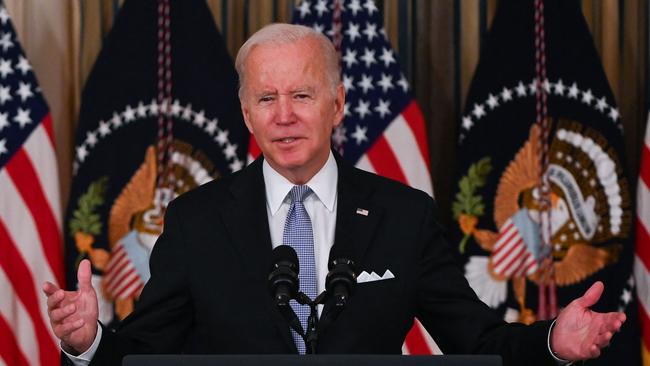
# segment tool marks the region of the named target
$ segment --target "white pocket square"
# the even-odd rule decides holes
[[[383,275],[379,276],[376,272],[372,271],[370,274],[366,271],[362,271],[357,277],[357,283],[373,282],[374,281],[386,280],[395,278],[395,276],[391,271],[387,269]]]

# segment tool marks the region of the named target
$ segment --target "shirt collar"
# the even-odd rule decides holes
[[[338,168],[332,152],[330,151],[329,156],[324,166],[306,183],[318,198],[331,213],[334,208],[334,204],[337,192]],[[272,215],[276,214],[290,191],[295,185],[271,167],[265,159],[263,162],[263,176],[265,184],[266,199]]]

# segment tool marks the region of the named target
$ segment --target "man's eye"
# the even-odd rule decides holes
[[[302,93],[300,94],[296,94],[294,97],[299,100],[309,99],[312,97],[308,94]]]
[[[260,98],[259,97],[259,102],[271,102],[273,99],[273,97],[269,96],[264,96]]]

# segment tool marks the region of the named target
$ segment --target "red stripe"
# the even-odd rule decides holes
[[[135,287],[132,291],[127,291],[132,285],[139,281],[140,281],[139,275],[137,273],[130,282],[119,289],[118,290],[114,296],[114,298],[126,298],[131,297],[129,296],[136,292],[135,291],[139,287]]]
[[[384,136],[380,136],[373,145],[367,152],[368,157],[378,175],[390,178],[408,185],[407,180],[393,151],[387,142]]]
[[[254,135],[251,134],[250,136],[248,152],[255,160],[261,153],[261,150],[258,145],[255,139]]]
[[[432,351],[429,347],[425,340],[425,337],[418,323],[414,323],[411,329],[407,335],[405,341],[407,347],[410,355],[431,355]]]
[[[507,244],[512,240],[515,235],[517,235],[517,231],[516,229],[512,230],[513,225],[511,222],[507,229],[503,232],[503,236],[500,236],[497,241],[495,250],[493,254],[496,257],[503,248],[508,248]]]
[[[48,114],[43,118],[42,123],[46,132],[47,135],[52,145],[53,150],[55,150],[56,145],[55,138],[53,130],[53,124],[51,119],[51,115],[48,111]]]
[[[107,284],[107,290],[111,293],[115,292],[115,290],[120,283],[122,281],[132,273],[135,272],[135,269],[131,267],[132,268],[126,268],[129,263],[128,260],[125,264],[124,268],[120,268],[120,272],[116,272],[115,278],[114,276]]]
[[[40,239],[46,258],[55,277],[59,285],[65,283],[63,266],[61,233],[55,218],[51,207],[47,200],[42,187],[39,183],[40,180],[34,169],[31,161],[24,149],[19,149],[6,166],[6,170],[24,201],[31,214],[34,219]]]
[[[642,261],[647,269],[650,270],[650,235],[647,230],[649,228],[645,228],[639,219],[637,217],[636,228],[636,240],[635,251],[640,260]]]
[[[650,317],[646,312],[643,306],[639,304],[638,309],[639,317],[641,324],[642,337],[642,341],[645,345],[646,349],[650,349]]]
[[[8,365],[19,365],[30,366],[25,356],[21,350],[15,338],[11,328],[2,316],[0,316],[0,358]]]
[[[523,245],[519,245],[518,248],[519,252],[514,256],[511,259],[502,271],[501,273],[508,273],[509,275],[508,271],[511,267],[513,264],[517,263],[518,260],[521,260],[522,257],[525,253],[525,249]]]
[[[113,272],[113,268],[126,254],[126,252],[122,248],[121,244],[118,248],[111,253],[111,258],[108,263],[105,272],[107,273],[106,277],[110,277],[112,272]]]
[[[59,364],[59,349],[54,343],[45,324],[46,324],[39,309],[41,305],[38,300],[35,283],[30,270],[17,250],[2,221],[0,221],[0,259],[0,265],[4,270],[15,292],[32,320],[39,348],[39,358],[42,365],[55,364]]]
[[[115,264],[116,268],[107,273],[105,280],[107,286],[111,286],[114,281],[121,276],[123,272],[130,262],[126,256],[123,256],[118,263]]]
[[[426,126],[423,115],[418,105],[415,101],[411,101],[407,107],[401,113],[413,132],[414,136],[415,136],[422,159],[425,161],[427,168],[430,168],[430,162],[427,139]]]
[[[650,188],[650,149],[646,143],[642,147],[641,157],[640,172],[640,179],[644,182],[646,186]]]
[[[511,245],[506,253],[498,259],[498,261],[494,263],[494,267],[496,267],[501,264],[504,260],[508,258],[508,257],[512,252],[512,251],[516,249],[518,245],[522,240],[520,237],[515,243]]]
[[[134,281],[138,279],[139,275],[134,270],[129,272],[124,276],[121,279],[112,290],[110,288],[109,291],[114,294],[115,294],[114,297],[116,297],[123,293],[127,286],[132,284],[133,282]]]

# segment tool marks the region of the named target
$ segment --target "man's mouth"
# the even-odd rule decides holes
[[[288,143],[286,144],[293,142],[299,138],[295,137],[282,137],[284,138],[279,138],[274,140],[275,142]]]

